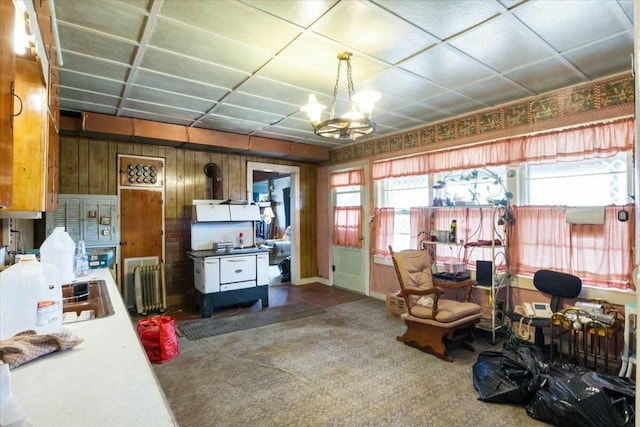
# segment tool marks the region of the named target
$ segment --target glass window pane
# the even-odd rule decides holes
[[[587,206],[615,204],[624,204],[628,202],[627,171],[626,153],[620,153],[612,158],[539,165],[529,165],[527,182],[528,196],[528,203],[532,205],[554,205]]]

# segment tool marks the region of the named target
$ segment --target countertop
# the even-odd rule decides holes
[[[198,258],[215,257],[222,257],[240,255],[262,253],[268,253],[270,248],[262,246],[252,246],[254,247],[238,248],[233,248],[228,251],[224,250],[213,251],[215,250],[205,250],[187,251],[187,255],[194,259]]]
[[[173,426],[177,424],[140,341],[115,283],[108,269],[90,270],[90,274],[81,280],[106,280],[112,305],[115,313],[110,316],[62,326],[85,340],[70,350],[45,356],[18,367],[10,372],[13,394],[26,413],[28,426],[155,426]]]

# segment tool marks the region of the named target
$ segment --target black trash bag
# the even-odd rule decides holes
[[[281,282],[290,282],[291,280],[290,271],[291,257],[289,256],[282,260],[278,265],[279,270],[281,275]]]
[[[524,346],[513,350],[505,350],[501,352],[485,351],[480,354],[473,367],[473,381],[474,389],[478,392],[480,401],[493,403],[524,404],[528,403],[539,387],[544,378],[540,372],[540,361],[534,349],[528,346]]]
[[[531,400],[527,407],[527,412],[532,418],[558,426],[565,427],[632,427],[635,423],[635,385],[629,380],[606,374],[600,374],[591,371],[586,373],[572,372],[559,373],[550,376],[547,386],[540,389]]]

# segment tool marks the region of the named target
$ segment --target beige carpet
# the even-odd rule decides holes
[[[481,427],[546,425],[529,417],[523,407],[484,403],[477,400],[479,394],[473,389],[472,366],[478,355],[459,348],[451,353],[455,361],[448,363],[396,341],[395,337],[405,330],[401,320],[386,318],[384,304],[374,298],[327,307],[323,314],[193,341],[179,337],[180,356],[162,365],[154,365],[156,374],[180,426],[465,426]],[[486,341],[478,339],[475,344],[479,351],[492,348]]]

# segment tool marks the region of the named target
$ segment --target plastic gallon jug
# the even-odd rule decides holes
[[[75,279],[74,266],[74,257],[76,245],[73,240],[65,230],[64,227],[56,227],[49,237],[44,241],[40,248],[40,262],[53,265],[57,270],[63,284],[70,283]]]
[[[0,340],[5,339],[25,330],[34,330],[39,334],[59,332],[62,326],[62,294],[61,281],[57,271],[53,266],[36,261],[35,255],[23,255],[18,263],[0,272]]]

